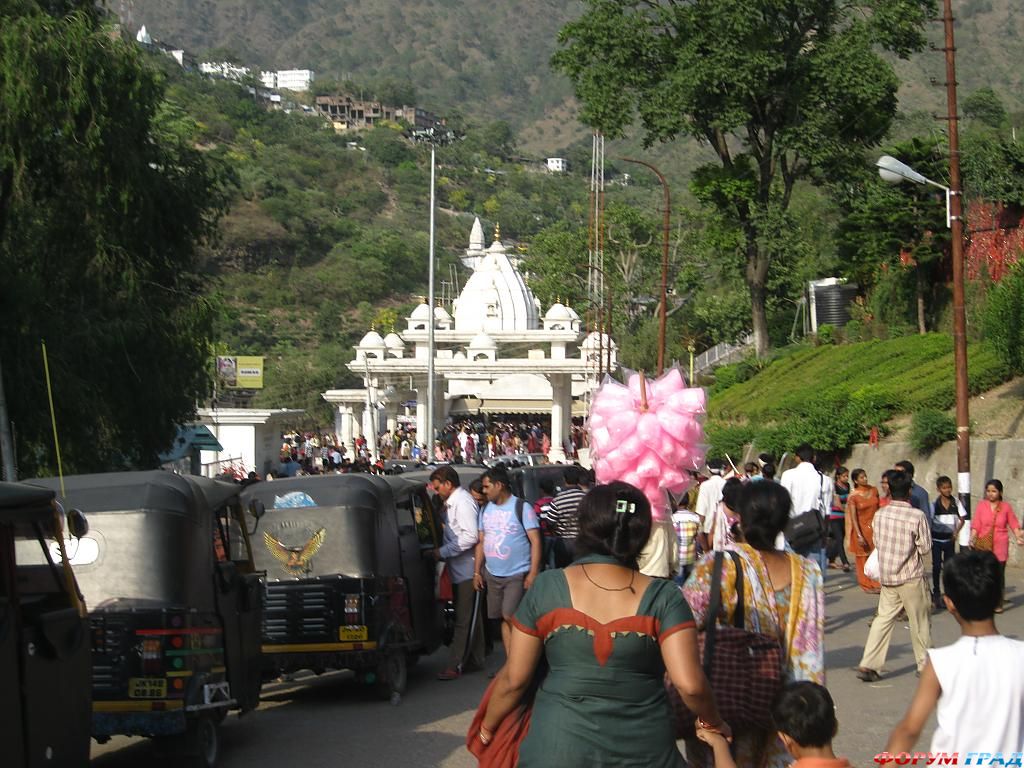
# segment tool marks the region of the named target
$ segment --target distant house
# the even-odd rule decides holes
[[[568,162],[566,158],[556,157],[550,157],[546,159],[547,171],[555,173],[565,173],[568,169]]]
[[[323,117],[330,121],[336,131],[341,132],[371,128],[381,121],[403,121],[418,129],[427,129],[444,124],[444,119],[426,110],[413,106],[392,107],[377,101],[362,100],[346,94],[320,96],[316,97],[316,111]]]
[[[294,69],[290,70],[280,70],[276,72],[276,88],[285,89],[299,92],[309,90],[315,78],[315,71],[306,69]]]
[[[222,62],[201,62],[199,65],[200,72],[211,76],[223,78],[236,81],[241,81],[247,78],[250,73],[250,68],[224,61]]]
[[[162,53],[175,60],[179,66],[190,70],[195,69],[195,62],[194,58],[182,49],[166,44],[153,38],[147,30],[146,26],[142,25],[136,35],[136,40],[138,44],[144,48]]]
[[[272,90],[285,89],[299,92],[308,90],[315,79],[315,71],[304,69],[302,70],[261,71],[260,76],[261,83],[264,87]]]

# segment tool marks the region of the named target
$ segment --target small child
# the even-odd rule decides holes
[[[989,551],[968,551],[955,555],[946,564],[942,573],[945,607],[960,625],[961,638],[951,645],[930,650],[914,697],[904,717],[890,735],[887,752],[911,752],[932,713],[936,711],[937,724],[931,740],[931,751],[937,753],[958,753],[961,765],[969,764],[971,751],[1008,755],[1020,752],[1024,739],[1024,674],[1024,642],[1001,636],[994,622],[994,613],[1001,599],[1002,575],[1000,563]]]
[[[953,486],[950,477],[940,476],[936,482],[938,495],[933,505],[931,524],[932,549],[933,603],[935,610],[942,610],[944,604],[941,599],[940,580],[943,567],[955,554],[955,544],[967,514],[962,504],[952,493]]]
[[[851,764],[844,758],[836,758],[832,748],[832,741],[837,731],[837,722],[833,700],[825,687],[812,682],[802,681],[787,684],[779,694],[773,706],[772,713],[779,737],[789,752],[796,759],[789,768],[850,768]],[[736,768],[727,740],[720,733],[698,728],[696,736],[712,747],[715,768]]]

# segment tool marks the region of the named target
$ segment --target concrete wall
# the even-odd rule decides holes
[[[859,467],[865,469],[872,484],[877,486],[884,470],[891,468],[897,461],[908,459],[915,465],[915,481],[927,489],[931,499],[935,497],[935,481],[941,474],[952,478],[955,491],[957,484],[956,442],[947,442],[928,457],[917,454],[909,443],[882,441],[877,449],[863,443],[855,446],[845,464],[851,470]],[[1011,504],[1019,520],[1024,512],[1024,439],[1006,439],[1002,440],[971,440],[971,492],[972,510],[984,496],[984,486],[987,480],[994,478],[1001,480],[1004,486],[1004,499]],[[1010,544],[1010,565],[1024,566],[1024,553],[1020,552],[1011,535]]]

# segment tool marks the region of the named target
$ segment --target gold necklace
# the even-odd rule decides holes
[[[631,576],[629,584],[620,588],[611,588],[605,587],[599,584],[592,579],[587,572],[585,565],[581,564],[581,568],[585,576],[590,583],[601,590],[609,592],[620,592],[628,589],[632,594],[635,594],[635,590],[633,587],[636,571],[631,569]]]

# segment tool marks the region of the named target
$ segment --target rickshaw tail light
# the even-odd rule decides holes
[[[161,638],[145,638],[142,642],[142,667],[143,673],[149,675],[161,672],[163,667],[163,646]]]
[[[346,594],[344,598],[344,610],[346,623],[351,624],[360,624],[357,618],[360,611],[360,594]]]
[[[142,658],[146,660],[159,659],[162,653],[162,641],[158,638],[148,638],[143,640],[142,647]]]

